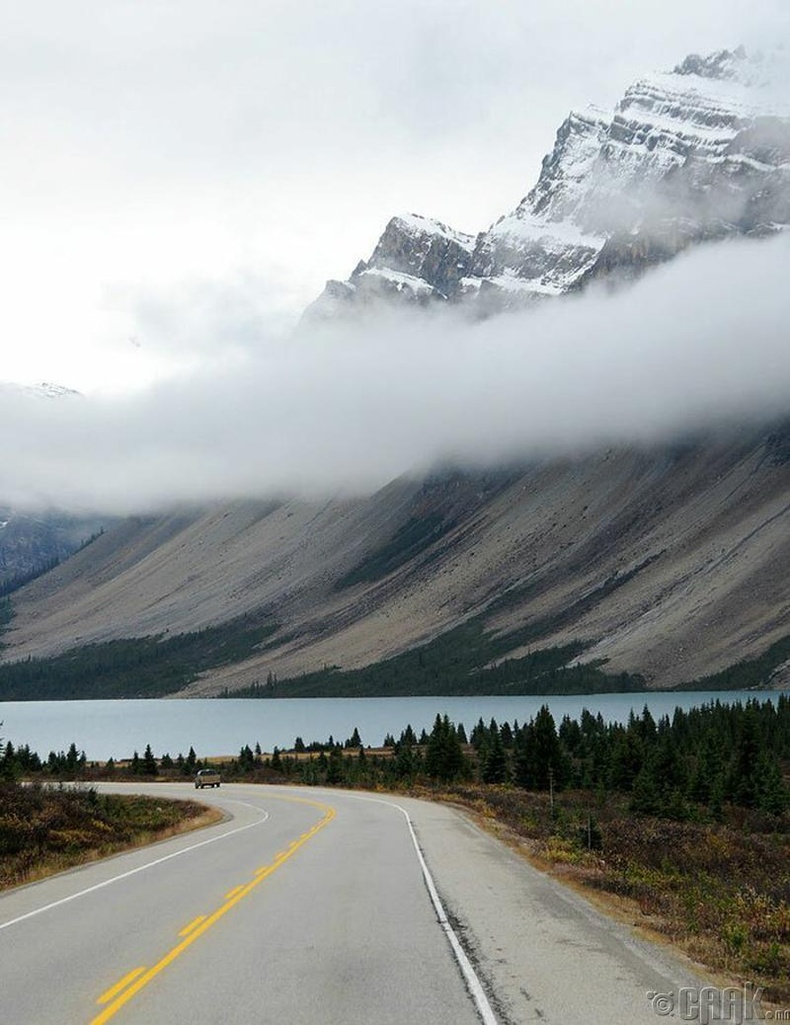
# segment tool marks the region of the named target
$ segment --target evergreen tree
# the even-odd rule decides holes
[[[343,782],[344,774],[344,766],[342,748],[333,745],[329,755],[326,782],[331,785],[337,785]]]
[[[4,749],[2,758],[0,760],[0,780],[7,782],[11,782],[15,780],[17,776],[17,770],[15,750],[12,742],[8,741]],[[2,745],[2,741],[0,741],[0,748]]]
[[[432,732],[428,741],[425,763],[426,772],[430,778],[445,781],[451,781],[456,779],[463,773],[465,766],[465,761],[456,730],[446,714],[442,717],[437,713]]]
[[[500,732],[496,730],[491,735],[481,753],[481,779],[488,784],[502,783],[506,781],[508,767],[506,750],[502,740]]]
[[[631,790],[644,764],[644,750],[636,728],[629,728],[618,733],[617,738],[612,747],[609,762],[609,784],[613,789],[626,792]]]
[[[150,744],[147,744],[144,752],[141,770],[143,774],[153,776],[158,774],[157,764]]]
[[[414,750],[411,744],[402,742],[398,744],[394,769],[396,777],[401,780],[408,780],[414,777],[417,770],[417,763]]]
[[[758,778],[759,782],[758,799],[758,805],[760,809],[775,815],[780,815],[786,810],[788,802],[788,796],[778,759],[771,752],[763,751],[758,764]]]
[[[514,766],[515,780],[518,785],[528,789],[547,790],[552,786],[558,790],[566,786],[572,776],[572,768],[569,759],[561,747],[553,718],[547,705],[543,705],[533,721],[523,727],[516,737],[514,755]]]
[[[760,796],[760,781],[758,771],[758,766],[760,759],[761,743],[757,713],[754,704],[749,702],[740,716],[736,747],[734,752],[730,775],[729,792],[734,802],[745,807],[758,807]]]
[[[400,742],[413,746],[417,744],[417,737],[411,725],[407,724],[406,728],[402,732],[400,738]]]

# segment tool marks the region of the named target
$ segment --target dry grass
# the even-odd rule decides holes
[[[551,873],[617,917],[677,947],[713,973],[765,987],[766,999],[787,1006],[790,1002],[790,843],[786,823],[732,810],[725,823],[671,821],[630,815],[622,798],[596,802],[588,793],[563,793],[557,801],[552,817],[548,795],[525,792],[506,787],[471,786],[448,787],[439,795],[425,791],[414,795],[442,799],[471,811],[477,822],[528,857],[536,866]]]
[[[0,890],[42,879],[52,874],[126,850],[139,847],[214,823],[222,818],[221,811],[193,802],[135,795],[99,794],[91,788],[49,788],[36,785],[20,786],[0,785]]]

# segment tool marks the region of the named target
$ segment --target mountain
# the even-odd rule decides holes
[[[248,689],[273,694],[515,692],[591,688],[753,685],[790,686],[790,426],[790,422],[719,430],[674,443],[614,448],[476,472],[447,468],[422,478],[402,477],[369,497],[236,502],[119,520],[63,563],[19,589],[0,608],[3,637],[0,697],[212,694]],[[771,104],[771,66],[738,50],[687,58],[669,73],[647,77],[629,88],[613,113],[571,114],[562,126],[534,187],[512,213],[475,238],[415,214],[391,220],[373,253],[345,282],[331,282],[303,322],[378,316],[383,306],[455,304],[476,317],[574,292],[598,280],[619,284],[694,244],[739,236],[768,236],[790,224],[790,118]]]
[[[473,474],[448,470],[423,480],[399,479],[368,498],[324,501],[244,502],[119,523],[69,560],[13,595],[14,619],[6,636],[5,661],[61,652],[116,638],[186,635],[225,623],[229,639],[241,621],[270,625],[266,641],[215,666],[190,685],[184,693],[207,695],[338,666],[352,670],[429,644],[465,627],[477,630],[452,643],[475,644],[481,664],[538,651],[569,645],[564,659],[603,660],[606,673],[640,673],[648,686],[675,686],[760,656],[790,634],[787,582],[790,549],[790,426],[701,439],[672,447],[602,451],[595,456]],[[394,670],[380,683],[383,694],[401,686]],[[786,675],[790,650],[775,662]],[[493,649],[484,638],[498,638]]]
[[[559,128],[553,149],[544,159],[538,181],[516,208],[476,237],[460,233],[436,221],[413,215],[392,218],[368,262],[361,261],[347,281],[331,281],[305,314],[308,323],[361,313],[382,300],[422,305],[434,302],[460,303],[477,316],[575,291],[595,279],[629,278],[697,243],[737,236],[765,236],[790,225],[790,111],[776,101],[772,86],[772,62],[739,49],[702,56],[690,55],[670,72],[650,75],[631,85],[611,114],[595,108],[571,113]]]
[[[91,516],[80,517],[67,515],[53,510],[34,515],[17,509],[0,507],[0,595],[9,593],[67,558],[102,531],[110,519],[105,517]]]

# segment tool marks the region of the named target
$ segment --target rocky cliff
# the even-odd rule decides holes
[[[391,219],[369,262],[361,262],[347,281],[331,281],[307,313],[308,321],[358,314],[382,300],[411,303],[455,302],[480,315],[566,293],[595,279],[632,276],[696,243],[741,235],[768,235],[790,224],[790,118],[771,90],[771,60],[750,56],[741,48],[704,57],[691,55],[669,72],[647,76],[629,87],[612,113],[594,109],[571,113],[558,130],[553,150],[545,157],[537,183],[513,211],[473,239],[430,219],[411,215]]]

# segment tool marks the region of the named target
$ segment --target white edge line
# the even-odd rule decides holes
[[[413,824],[406,810],[399,804],[381,799],[348,794],[356,799],[379,803],[395,808],[404,815],[422,872],[423,877],[439,922],[446,935],[484,1025],[498,1025],[498,1021],[492,1009],[480,979],[464,950],[458,937],[450,922],[417,839]]]
[[[244,802],[233,801],[259,812],[262,816],[261,820],[234,829],[217,836],[196,843],[87,888],[1,924],[0,931],[106,887],[194,850],[224,839],[251,828],[257,827],[269,818],[269,813]]]

